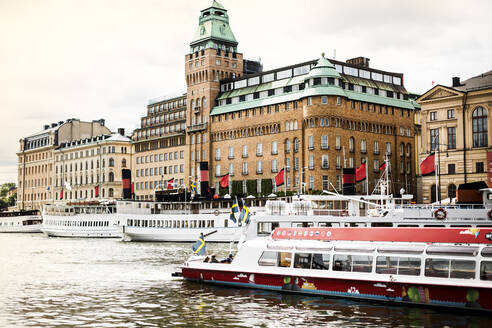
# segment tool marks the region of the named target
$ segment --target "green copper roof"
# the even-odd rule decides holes
[[[199,18],[199,25],[190,44],[191,47],[199,46],[203,48],[211,48],[215,46],[223,44],[227,46],[236,47],[238,44],[229,25],[229,18],[227,14],[227,10],[215,0],[211,6],[201,11],[201,14]]]
[[[305,79],[309,79],[317,77],[329,77],[340,78],[340,75],[336,70],[332,63],[327,60],[322,53],[322,57],[318,60],[317,64],[313,67],[309,73],[305,78]]]
[[[414,105],[411,101],[385,97],[382,96],[372,95],[364,93],[354,92],[356,91],[344,90],[350,100],[353,100],[365,102],[378,104],[382,105],[395,107],[409,109],[415,109]]]

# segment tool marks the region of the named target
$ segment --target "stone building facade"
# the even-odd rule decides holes
[[[153,199],[155,190],[166,189],[168,180],[174,179],[176,187],[184,185],[187,176],[185,166],[188,161],[188,149],[186,145],[186,127],[187,109],[186,95],[164,97],[150,101],[145,116],[141,118],[141,126],[132,133],[134,155],[132,159],[133,164],[132,177],[134,185],[135,199]]]
[[[109,129],[105,127],[104,120],[98,120],[90,122],[84,122],[77,119],[68,119],[68,120],[50,124],[51,125],[44,125],[43,130],[21,139],[17,155],[18,159],[18,186],[17,207],[20,209],[40,209],[43,204],[54,202],[54,160],[53,153],[54,149],[63,143],[83,138],[87,138],[104,134],[110,133]]]
[[[55,201],[65,200],[70,201],[86,201],[108,199],[118,199],[122,197],[122,169],[131,169],[131,139],[124,135],[124,130],[120,129],[119,133],[111,133],[64,142],[53,150],[54,166],[54,185],[53,189]]]
[[[461,82],[457,77],[453,78],[452,86],[437,85],[416,100],[422,105],[421,116],[422,131],[420,137],[418,153],[419,162],[423,161],[430,153],[438,151],[436,159],[439,163],[440,171],[437,184],[441,199],[456,197],[456,191],[458,186],[463,183],[485,181],[492,188],[492,137],[489,132],[492,128],[492,121],[490,117],[490,111],[492,107],[492,70]],[[436,176],[420,176],[424,203],[434,202],[440,197],[436,197]]]

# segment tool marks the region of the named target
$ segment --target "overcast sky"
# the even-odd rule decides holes
[[[42,125],[70,118],[85,120],[105,118],[108,126],[114,131],[120,126],[131,132],[138,125],[149,99],[186,91],[184,75],[184,56],[189,50],[189,44],[197,27],[200,10],[212,4],[211,0],[0,0],[0,106],[2,117],[0,132],[0,183],[17,180],[16,168],[19,139],[42,129]],[[343,60],[359,56],[369,57],[371,67],[404,74],[404,83],[409,92],[423,93],[432,87],[432,81],[449,86],[454,75],[465,79],[492,69],[491,1],[417,1],[376,1],[280,0],[276,1],[254,0],[243,1],[221,0],[229,13],[231,27],[239,44],[239,50],[248,59],[261,59],[265,70],[276,68],[318,58],[323,51],[331,59],[336,48],[336,59]]]

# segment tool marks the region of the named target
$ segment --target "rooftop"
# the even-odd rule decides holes
[[[492,88],[492,70],[487,72],[486,72],[466,80],[460,83],[461,85],[457,87],[454,87],[458,90],[463,91],[470,91],[483,89]]]

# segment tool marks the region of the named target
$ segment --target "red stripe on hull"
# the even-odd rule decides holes
[[[432,306],[453,307],[475,311],[492,311],[492,288],[483,288],[448,286],[371,281],[327,278],[319,278],[304,276],[281,275],[196,269],[182,267],[183,278],[187,279],[219,284],[234,285],[241,287],[264,289],[273,289],[281,291],[330,296],[347,297],[401,303],[408,303]]]

